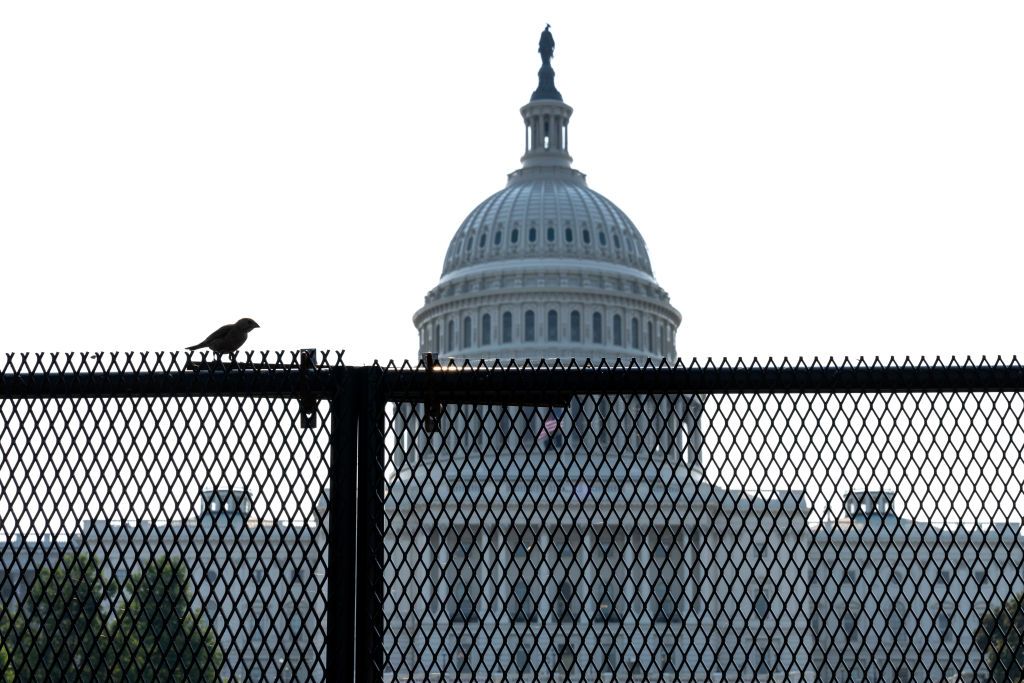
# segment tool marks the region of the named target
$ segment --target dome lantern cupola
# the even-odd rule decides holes
[[[568,123],[573,111],[571,107],[565,104],[554,84],[554,71],[550,64],[554,48],[554,41],[548,26],[542,33],[539,48],[542,59],[542,66],[538,74],[539,81],[529,103],[520,109],[525,125],[525,151],[521,160],[525,168],[540,166],[552,166],[569,167],[572,160],[568,153]]]

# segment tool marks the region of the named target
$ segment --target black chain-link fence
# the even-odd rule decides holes
[[[339,357],[306,352],[221,361],[193,355],[8,356],[0,378],[0,513],[4,535],[0,552],[0,680],[485,680],[1019,680],[1024,669],[1024,543],[1021,536],[1024,368],[1014,362],[654,367],[342,367]]]
[[[381,374],[388,405],[380,470],[380,668],[385,678],[416,680],[775,680],[884,681],[984,679],[1018,680],[1024,660],[1024,614],[1013,597],[1024,591],[1019,525],[1024,503],[1022,368],[999,361],[969,366],[829,364],[755,367],[621,368],[390,370]]]
[[[323,680],[325,671],[328,551],[327,497],[331,440],[331,416],[323,381],[340,370],[340,359],[296,354],[252,356],[240,362],[171,354],[7,356],[0,364],[0,520],[0,598],[5,609],[0,630],[0,681],[8,674],[20,681],[109,681]]]

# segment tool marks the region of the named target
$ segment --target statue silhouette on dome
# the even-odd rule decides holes
[[[553,100],[562,101],[562,97],[554,85],[554,71],[551,66],[551,61],[555,45],[553,37],[550,31],[550,24],[547,24],[541,35],[538,50],[542,59],[542,65],[538,75],[538,86],[530,100]]]
[[[550,24],[547,24],[541,35],[539,46],[539,50],[544,64],[549,64],[550,61],[553,55],[555,44],[553,37],[550,31]]]

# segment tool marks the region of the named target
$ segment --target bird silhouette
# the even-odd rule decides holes
[[[222,326],[212,333],[200,343],[187,347],[188,351],[206,347],[218,355],[225,353],[234,353],[244,344],[250,331],[260,327],[252,318],[242,318],[235,323]]]

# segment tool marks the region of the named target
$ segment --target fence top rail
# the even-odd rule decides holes
[[[813,360],[750,362],[632,364],[601,362],[440,364],[432,359],[399,365],[344,366],[341,353],[304,351],[242,354],[235,360],[183,353],[69,354],[8,354],[0,358],[0,398],[178,397],[185,396],[228,396],[332,398],[348,376],[357,373],[374,378],[386,400],[492,404],[558,404],[582,394],[895,393],[979,392],[1024,391],[1024,367],[1016,358],[973,361],[889,361]]]
[[[0,398],[92,398],[222,396],[331,398],[343,381],[343,352],[317,352],[314,348],[290,352],[252,352],[219,358],[207,353],[64,353],[8,354],[0,357]]]
[[[385,395],[390,400],[490,403],[531,403],[566,402],[573,394],[744,394],[767,393],[914,393],[1024,391],[1024,367],[1016,359],[974,362],[926,363],[867,361],[837,363],[812,361],[723,364],[673,364],[571,363],[447,365],[427,364],[378,367]]]

